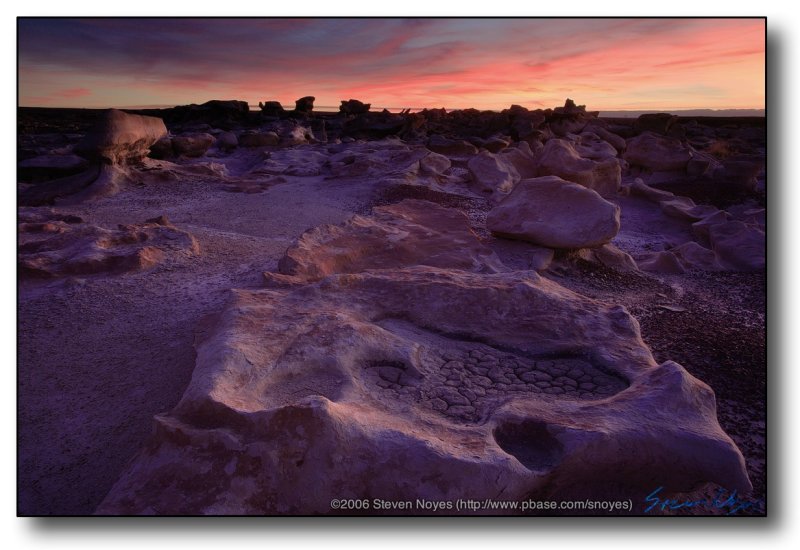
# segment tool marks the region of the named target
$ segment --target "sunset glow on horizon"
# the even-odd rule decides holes
[[[765,19],[399,19],[168,19],[22,19],[18,20],[19,44],[19,106],[107,108],[183,105],[217,99],[240,99],[255,105],[260,101],[277,100],[290,109],[297,98],[313,94],[317,106],[338,106],[341,100],[356,98],[380,108],[455,108],[502,109],[516,103],[533,109],[560,106],[569,97],[593,110],[764,109],[765,105]]]

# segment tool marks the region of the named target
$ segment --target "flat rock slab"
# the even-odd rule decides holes
[[[305,233],[286,253],[279,263],[280,274],[303,282],[317,280],[334,273],[357,272],[366,269],[388,269],[412,265],[424,265],[480,272],[494,272],[506,270],[492,250],[480,242],[471,230],[467,216],[459,210],[445,207],[427,201],[407,199],[399,203],[375,208],[369,217],[355,216],[340,226],[322,226]],[[288,280],[284,277],[267,274],[269,281]]]
[[[20,278],[47,278],[71,275],[87,275],[99,273],[119,273],[149,268],[173,254],[199,255],[199,245],[191,235],[174,227],[164,218],[153,219],[143,224],[119,225],[117,229],[107,229],[86,223],[81,219],[74,216],[66,216],[52,210],[37,213],[32,209],[20,215],[18,257]]]

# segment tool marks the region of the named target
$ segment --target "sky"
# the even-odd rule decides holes
[[[204,102],[213,99],[241,99],[256,107],[259,101],[277,100],[289,108],[299,96],[316,96],[315,106],[338,106],[341,100],[355,98],[377,107],[502,109],[516,103],[533,109],[559,106],[569,97],[593,110],[761,109],[765,107],[765,21],[761,19],[492,19],[488,18],[250,19],[76,19],[22,19],[18,20],[18,69],[19,105],[86,108],[170,106]]]

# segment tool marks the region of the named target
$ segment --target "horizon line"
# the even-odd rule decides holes
[[[700,107],[696,108],[667,108],[663,109],[651,108],[629,108],[591,109],[587,107],[586,112],[613,113],[638,113],[642,114],[669,113],[677,114],[683,112],[701,111],[711,113],[737,111],[754,111],[766,114],[766,107],[743,108],[739,107],[721,108]],[[192,105],[203,105],[194,103],[179,105],[160,104],[148,105],[124,106],[55,106],[33,105],[18,105],[17,108],[62,109],[104,110],[109,109],[134,110],[170,109]],[[466,107],[450,108],[442,106],[438,107],[407,107],[375,106],[370,108],[370,112],[380,112],[385,109],[394,112],[408,109],[412,112],[417,112],[427,109],[444,109],[448,112],[471,109],[483,111],[501,112],[511,106],[500,109],[480,109],[473,107]],[[323,113],[338,112],[339,106],[320,105],[313,107],[315,111]],[[259,112],[258,104],[247,103],[251,112]],[[533,111],[541,108],[529,109]],[[233,100],[220,100],[224,101],[235,101]],[[286,111],[294,110],[290,108]]]

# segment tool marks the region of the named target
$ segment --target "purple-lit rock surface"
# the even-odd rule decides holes
[[[227,306],[197,345],[197,362],[192,381],[177,407],[156,419],[153,436],[97,510],[104,514],[333,514],[330,500],[351,494],[360,498],[454,500],[466,491],[475,498],[597,498],[638,486],[663,485],[673,491],[687,491],[707,480],[744,491],[751,489],[740,452],[716,422],[713,391],[672,361],[658,365],[641,339],[638,324],[623,307],[605,305],[572,292],[531,272],[489,272],[474,263],[464,266],[462,253],[441,254],[436,239],[463,241],[468,255],[481,250],[460,214],[426,209],[421,201],[407,201],[394,208],[379,209],[374,219],[355,218],[335,233],[330,229],[310,233],[282,264],[292,278],[268,277],[268,290],[233,290]],[[369,255],[357,240],[359,233],[398,245],[396,258]],[[413,251],[425,231],[432,242],[430,251]]]

